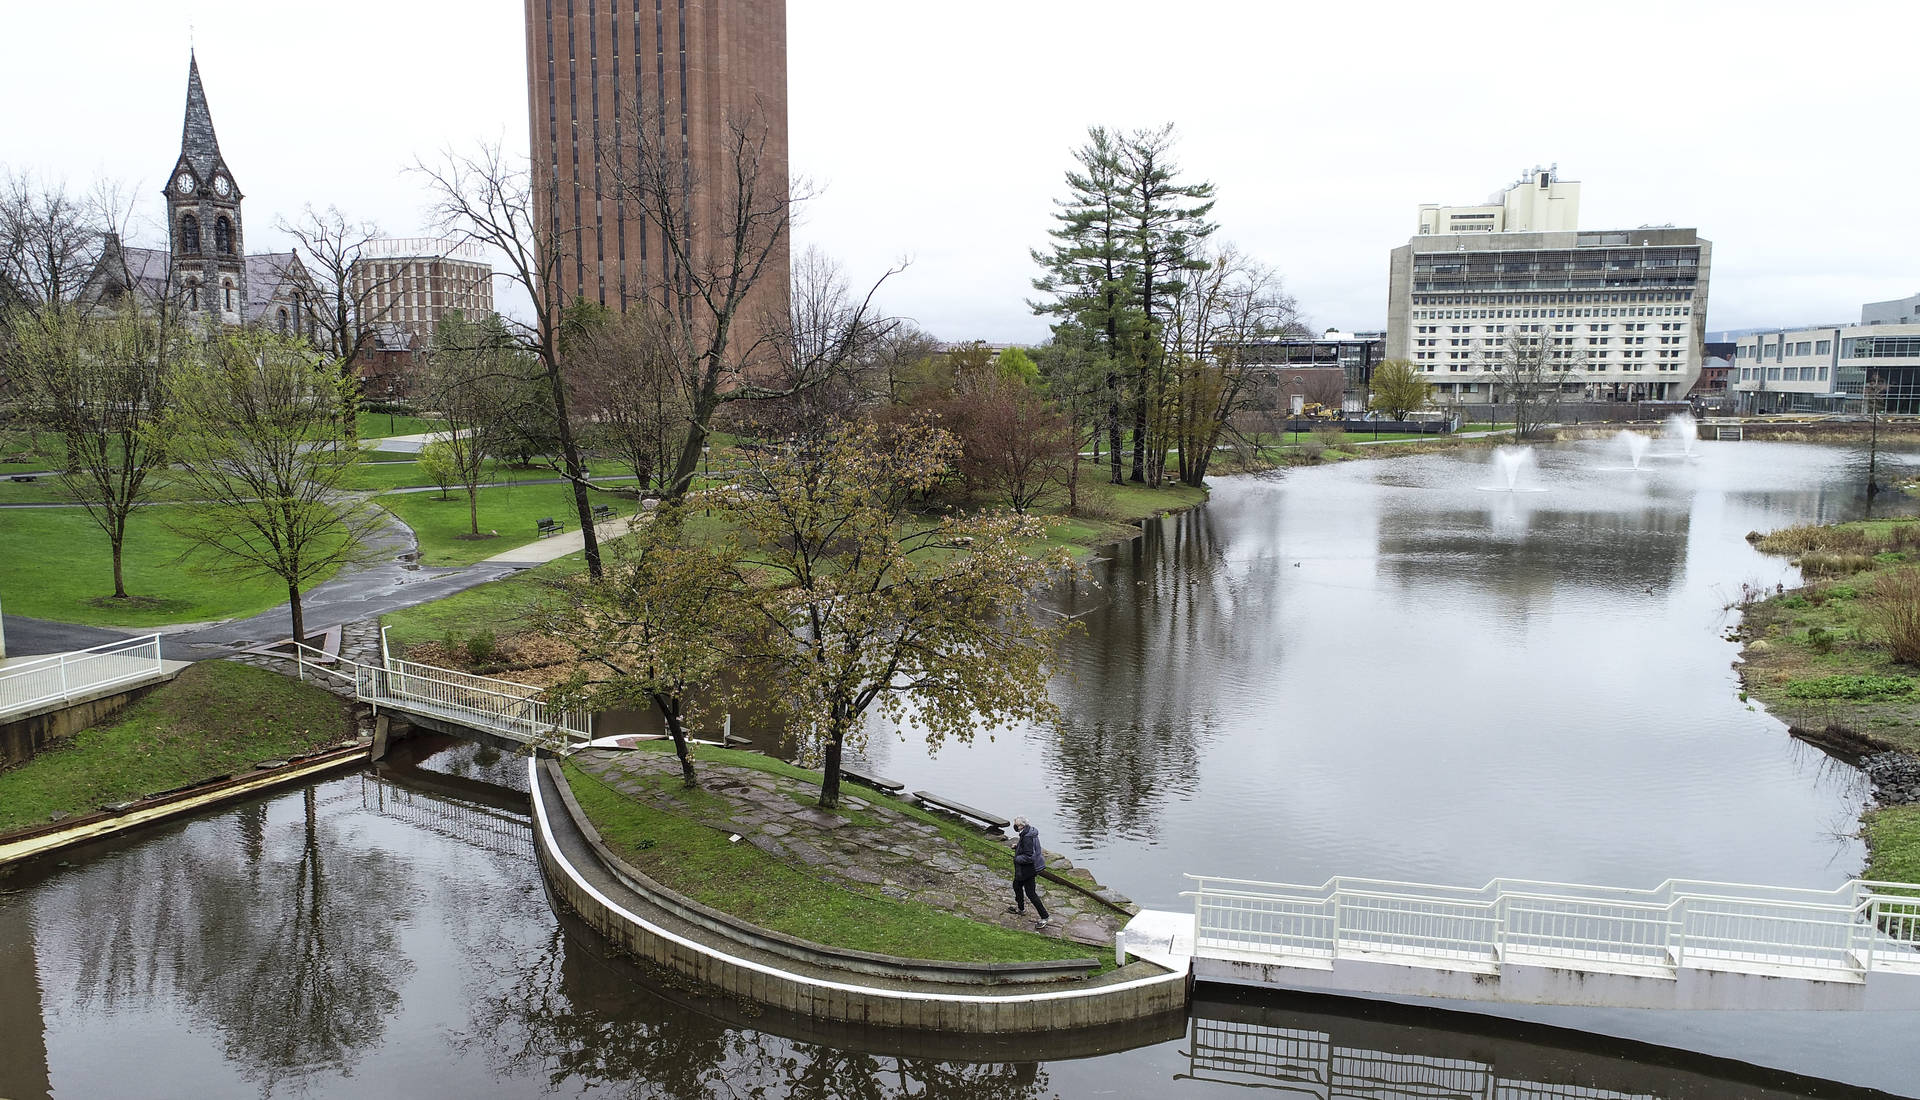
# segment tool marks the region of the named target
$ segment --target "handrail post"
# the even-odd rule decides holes
[[[58,665],[60,676],[60,691],[63,701],[69,697],[71,693],[69,687],[66,654],[61,654],[59,660]]]
[[[1685,955],[1686,933],[1688,917],[1687,898],[1683,895],[1673,903],[1679,916],[1671,931],[1673,942],[1672,953],[1676,972],[1685,965]]]

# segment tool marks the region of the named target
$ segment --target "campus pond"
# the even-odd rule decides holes
[[[1611,443],[1538,448],[1508,493],[1483,452],[1430,455],[1220,480],[1206,508],[1156,524],[1050,603],[1086,626],[1069,641],[1057,690],[1063,721],[929,753],[914,736],[875,731],[871,766],[915,787],[1036,821],[1047,843],[1148,907],[1183,907],[1184,872],[1310,883],[1340,874],[1477,886],[1496,875],[1649,887],[1670,876],[1828,887],[1855,875],[1864,855],[1852,832],[1867,793],[1857,773],[1788,738],[1777,720],[1739,700],[1727,604],[1794,578],[1787,563],[1751,551],[1746,532],[1861,514],[1851,452],[1795,444],[1702,444],[1694,460],[1653,453],[1636,473]],[[421,759],[345,776],[87,850],[0,883],[0,1096],[475,1095],[1082,1097],[1239,1095],[1247,1084],[1322,1096],[1454,1095],[1760,1097],[1831,1094],[1689,1063],[1431,1019],[1368,1020],[1366,1011],[1205,991],[1186,1033],[1110,1036],[1112,1052],[986,1042],[902,1042],[759,1014],[608,957],[602,941],[552,912],[531,854],[521,761],[469,745],[423,745]],[[1704,1013],[1675,1017],[1570,1010],[1548,1022],[1636,1038],[1677,1037],[1724,1057],[1920,1096],[1919,1014]]]

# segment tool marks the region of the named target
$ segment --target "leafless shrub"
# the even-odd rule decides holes
[[[1920,665],[1920,566],[1904,566],[1885,573],[1878,578],[1871,593],[1865,598],[1867,617],[1872,627],[1888,644],[1895,659],[1902,663]]]

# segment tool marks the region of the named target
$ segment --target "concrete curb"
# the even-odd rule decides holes
[[[608,868],[579,867],[564,851],[553,820],[565,807],[545,787],[551,782],[537,760],[529,762],[537,856],[555,898],[574,909],[591,927],[637,957],[662,965],[721,991],[765,1005],[818,1018],[881,1027],[982,1034],[1031,1033],[1101,1027],[1186,1011],[1190,986],[1188,974],[1137,962],[1103,979],[1053,983],[1043,990],[1029,986],[965,987],[917,980],[861,982],[854,972],[828,977],[779,962],[750,958],[744,949],[722,947],[675,931],[640,915],[588,877],[596,871],[616,893],[622,885]],[[594,854],[571,820],[567,821],[583,857]],[[644,903],[637,894],[631,904]]]

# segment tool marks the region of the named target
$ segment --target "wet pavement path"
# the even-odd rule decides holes
[[[983,923],[1026,930],[1034,926],[1031,911],[1025,919],[1005,912],[1011,901],[1012,853],[990,862],[934,825],[885,804],[871,792],[842,786],[841,803],[851,814],[823,810],[816,805],[816,783],[697,758],[701,787],[726,803],[726,815],[702,819],[700,824],[736,834],[766,853],[857,892],[915,901]],[[588,750],[572,756],[574,762],[616,790],[679,815],[687,807],[658,798],[655,779],[666,777],[669,791],[678,782],[679,762],[671,752]],[[1110,945],[1126,918],[1102,903],[1067,886],[1043,880],[1038,884],[1053,921],[1044,932],[1094,946]],[[1074,879],[1117,905],[1130,906],[1126,898],[1100,887],[1087,872],[1048,851],[1048,871]]]

